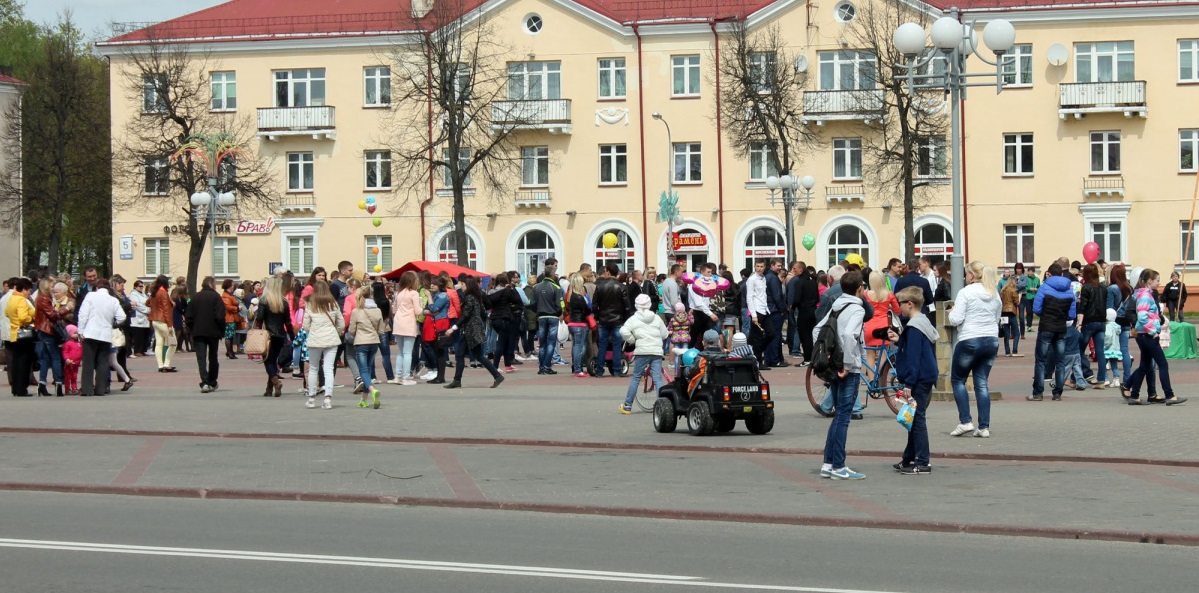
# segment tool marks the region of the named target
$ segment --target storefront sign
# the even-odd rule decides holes
[[[954,248],[951,246],[931,246],[925,247],[917,246],[913,249],[915,254],[924,255],[945,255],[952,254]]]
[[[777,248],[775,249],[747,249],[745,254],[748,256],[759,257],[764,257],[785,256],[785,249]]]
[[[615,249],[611,250],[596,250],[596,258],[601,259],[627,259],[635,257],[635,253],[633,249],[624,250]]]
[[[163,234],[167,235],[176,234],[188,234],[188,224],[181,224],[179,225],[165,225],[162,230]],[[232,233],[232,229],[231,224],[219,222],[213,225],[214,234],[219,235],[227,235]],[[197,228],[202,234],[206,233],[206,223],[200,223]]]
[[[273,217],[269,217],[264,221],[255,221],[243,220],[238,223],[237,230],[237,234],[269,234],[272,232],[274,225]]]
[[[673,252],[707,252],[707,237],[703,233],[692,231],[672,233]]]

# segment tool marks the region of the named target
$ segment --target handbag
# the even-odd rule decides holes
[[[269,349],[270,334],[267,330],[260,328],[255,328],[248,330],[244,346],[244,353],[251,355],[266,355]]]
[[[56,344],[63,344],[70,340],[69,334],[66,330],[65,324],[61,321],[56,321],[53,325],[53,333]]]
[[[435,345],[439,348],[448,348],[454,345],[454,337],[451,335],[447,335],[446,331],[442,330],[443,331],[436,331],[435,336]]]
[[[16,336],[17,340],[33,339],[34,335],[34,330],[33,326],[23,326],[18,329]]]

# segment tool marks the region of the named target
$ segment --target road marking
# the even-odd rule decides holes
[[[401,559],[300,554],[233,550],[126,545],[117,544],[0,538],[0,548],[93,552],[122,554],[239,560],[370,567],[504,575],[614,582],[636,583],[728,589],[814,593],[889,593],[884,591],[715,582],[692,576],[666,575],[511,565],[484,564]]]

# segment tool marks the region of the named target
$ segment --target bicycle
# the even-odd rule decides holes
[[[866,408],[870,399],[884,399],[893,414],[898,414],[905,398],[902,385],[898,384],[895,371],[887,348],[882,346],[866,346],[863,350],[879,352],[874,365],[870,365],[863,353],[862,370],[858,372],[862,383],[866,388],[866,398],[862,400],[862,410]],[[806,389],[809,403],[823,417],[832,417],[835,413],[835,408],[824,408],[824,401],[828,393],[828,384],[814,374],[813,369],[809,367],[806,376]],[[874,379],[867,379],[866,369],[873,373]]]
[[[641,382],[642,388],[641,392],[637,394],[635,400],[639,408],[643,411],[648,412],[652,411],[658,397],[657,391],[654,387],[653,377],[648,367]],[[673,381],[665,367],[665,359],[663,362],[662,381],[664,385],[668,385]],[[631,361],[628,366],[631,366]]]

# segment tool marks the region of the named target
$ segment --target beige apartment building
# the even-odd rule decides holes
[[[735,154],[717,121],[716,58],[729,16],[745,15],[751,28],[778,23],[800,58],[785,66],[806,74],[803,121],[823,142],[792,173],[817,179],[810,206],[795,214],[797,257],[823,269],[847,253],[859,253],[874,267],[902,253],[903,210],[870,183],[861,143],[881,116],[881,89],[861,88],[873,57],[847,43],[846,29],[865,0],[657,3],[590,0],[492,0],[479,9],[512,52],[507,62],[513,101],[528,102],[541,121],[518,131],[523,175],[511,188],[469,187],[466,224],[471,268],[531,272],[550,256],[561,260],[565,269],[616,262],[626,269],[666,268],[670,241],[682,262],[720,261],[737,270],[758,258],[786,255],[782,207],[770,206],[762,153]],[[1096,240],[1105,259],[1168,269],[1196,259],[1183,253],[1199,146],[1199,2],[988,1],[967,2],[965,20],[1009,19],[1017,28],[1016,58],[1003,93],[973,87],[964,106],[964,222],[967,257],[1000,265],[1044,263],[1062,254],[1080,259],[1083,242]],[[420,196],[391,188],[391,157],[380,134],[390,110],[388,48],[412,41],[394,27],[396,2],[288,3],[288,16],[275,16],[272,0],[235,0],[161,25],[154,34],[208,56],[213,109],[250,118],[258,129],[254,149],[274,161],[284,197],[279,209],[222,227],[200,270],[223,276],[260,277],[279,264],[299,273],[347,259],[362,269],[391,269],[415,259],[454,261],[449,190],[440,182]],[[115,269],[125,275],[181,274],[186,268],[187,239],[173,224],[133,210],[114,212]],[[930,138],[920,172],[935,188],[932,203],[916,215],[916,248],[939,258],[951,251],[952,230],[947,141]],[[144,107],[126,100],[116,73],[147,36],[137,31],[100,44],[113,63],[113,130],[119,130]],[[673,234],[654,215],[669,178],[683,215]],[[376,228],[356,204],[375,195],[382,224]],[[949,4],[939,1],[915,6],[935,16]],[[145,199],[160,197],[149,170]],[[811,252],[797,245],[807,232],[817,239]],[[618,235],[617,248],[603,247],[606,232]],[[988,68],[972,58],[972,73]]]

